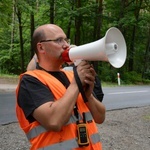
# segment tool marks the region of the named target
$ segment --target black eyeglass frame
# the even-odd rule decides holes
[[[66,38],[56,38],[58,39],[50,40],[52,39],[46,40],[41,40],[40,43],[45,42],[49,42],[53,41],[59,44],[60,41],[60,44],[62,40],[66,41],[69,45],[70,43],[70,39]]]

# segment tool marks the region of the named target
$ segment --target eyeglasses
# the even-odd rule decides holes
[[[53,41],[58,44],[61,45],[65,44],[63,43],[66,42],[70,45],[70,39],[66,38],[57,38],[59,39],[49,40],[41,40],[40,43],[45,42],[49,42]]]

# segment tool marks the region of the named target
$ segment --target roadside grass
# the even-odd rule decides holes
[[[103,87],[114,87],[119,85],[117,83],[105,82],[102,81],[101,84]]]
[[[2,74],[0,74],[0,81],[3,82],[11,82],[9,83],[13,82],[14,83],[18,81],[19,77],[18,75]],[[102,81],[101,85],[104,87],[114,87],[119,85],[117,83],[105,82]],[[123,85],[124,86],[126,85],[122,84],[121,87]]]
[[[6,82],[13,83],[18,83],[19,75],[9,74],[4,74],[0,73],[0,83]],[[109,87],[124,86],[128,86],[143,85],[148,85],[146,84],[141,83],[135,84],[131,84],[133,83],[128,84],[130,83],[127,84],[124,82],[122,80],[120,85],[119,86],[117,81],[116,83],[101,81],[101,82],[102,87]],[[149,82],[148,86],[150,84]]]
[[[0,77],[3,78],[17,78],[19,76],[17,75],[5,74],[1,74],[0,72]]]
[[[1,74],[0,75],[0,83],[2,84],[6,84],[10,83],[13,84],[17,84],[18,82],[19,76],[17,75]]]
[[[125,86],[133,86],[137,84],[130,84],[132,83],[129,84],[121,83],[119,86],[117,82],[116,83],[108,82],[103,82],[102,80],[101,85],[104,87],[112,87]]]

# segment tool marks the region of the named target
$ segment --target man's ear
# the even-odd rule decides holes
[[[40,53],[45,53],[45,51],[42,44],[40,43],[37,44],[37,48],[39,52]]]

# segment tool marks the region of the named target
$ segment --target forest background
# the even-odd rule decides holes
[[[100,39],[104,37],[107,30],[111,27],[117,27],[122,33],[125,39],[127,47],[127,58],[125,63],[122,67],[118,69],[114,68],[108,63],[100,61],[93,62],[95,68],[102,81],[113,82],[117,82],[117,73],[119,72],[121,76],[121,84],[128,84],[132,83],[143,84],[150,83],[150,0],[41,0],[0,0],[0,74],[8,74],[17,75],[25,71],[28,63],[34,54],[34,52],[31,46],[31,40],[34,29],[39,26],[43,24],[51,23],[59,25],[66,33],[67,37],[71,39],[71,43],[77,45],[77,46],[95,41]]]

